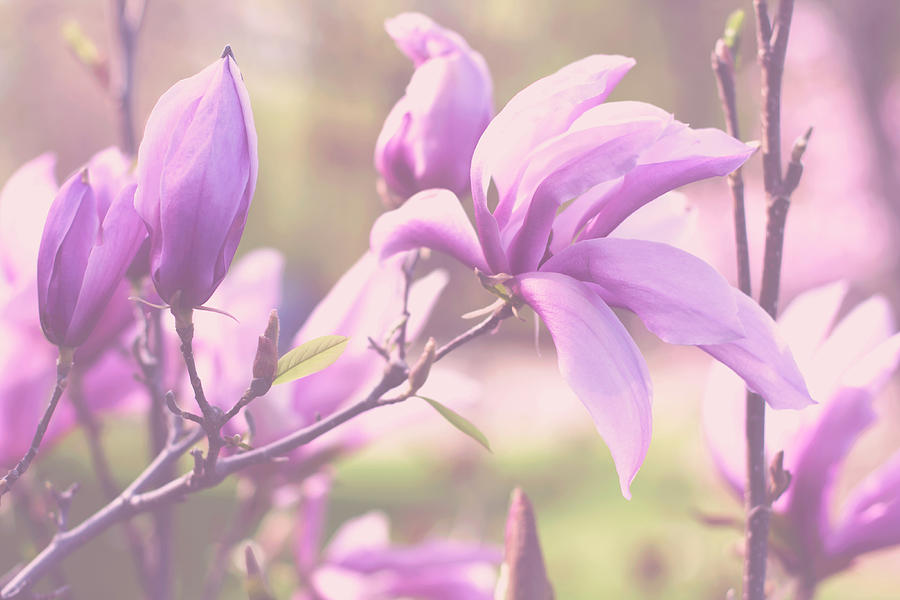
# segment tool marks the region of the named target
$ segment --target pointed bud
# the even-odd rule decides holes
[[[273,310],[270,314],[269,321],[265,332],[263,336],[259,336],[257,350],[254,360],[253,367],[253,377],[270,385],[274,379],[276,374],[278,361],[278,337],[279,323],[277,311]]]
[[[403,96],[390,112],[376,143],[375,164],[387,187],[383,196],[395,196],[401,202],[419,191],[431,188],[446,188],[460,194],[468,190],[470,165],[475,146],[493,114],[491,78],[483,57],[472,49],[459,34],[439,26],[426,16],[416,13],[405,13],[386,21],[385,28],[400,49],[414,62],[416,69]]]
[[[71,177],[60,189],[48,213],[38,254],[38,294],[40,321],[46,337],[57,345],[75,347],[84,342],[97,323],[146,234],[143,224],[131,204],[135,189],[134,184],[123,187],[108,206],[101,206],[89,180],[88,170],[84,169]]]
[[[138,154],[138,189],[134,204],[150,231],[150,275],[161,298],[173,305],[176,292],[181,292],[178,302],[187,309],[202,305],[213,293],[226,274],[242,234],[258,176],[257,139],[248,94],[232,54],[226,49],[221,58],[198,74],[177,83],[160,98],[149,117]]]
[[[434,338],[429,338],[418,361],[410,370],[408,377],[409,388],[409,394],[415,394],[426,382],[430,372],[430,369],[434,361],[436,349],[436,344]]]
[[[502,582],[506,590],[498,589],[497,600],[553,600],[554,594],[547,576],[539,541],[535,517],[530,501],[521,489],[517,488],[512,493],[506,529],[506,543]]]

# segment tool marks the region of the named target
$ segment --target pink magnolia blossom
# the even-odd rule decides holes
[[[900,339],[886,298],[875,296],[855,307],[844,319],[835,321],[848,287],[843,283],[836,283],[801,294],[786,308],[778,324],[790,342],[818,404],[799,412],[767,412],[767,446],[772,452],[783,450],[785,467],[794,476],[785,494],[774,504],[773,537],[775,551],[790,570],[808,587],[848,566],[861,554],[900,543],[900,451],[851,491],[839,512],[834,512],[834,482],[846,457],[861,434],[877,421],[872,403],[900,362]],[[734,375],[716,363],[711,371],[704,407],[704,429],[719,471],[740,499],[744,488],[743,412],[742,407],[743,385]]]
[[[715,129],[694,130],[655,106],[637,102],[602,102],[635,62],[627,57],[598,55],[579,60],[521,90],[489,124],[475,149],[471,172],[476,227],[474,231],[455,195],[447,190],[427,190],[416,195],[401,207],[380,217],[373,227],[370,240],[373,251],[382,258],[422,245],[450,254],[464,264],[490,274],[514,276],[505,285],[513,292],[515,301],[529,305],[542,318],[555,342],[561,374],[586,406],[615,461],[623,494],[629,498],[629,487],[647,452],[651,429],[651,379],[637,347],[609,306],[618,306],[636,313],[650,330],[668,343],[697,345],[735,370],[776,408],[802,407],[811,401],[788,349],[774,331],[774,323],[756,303],[733,288],[711,267],[691,255],[661,243],[608,237],[630,214],[671,189],[695,180],[730,172],[752,155],[752,149]],[[487,191],[492,180],[500,197],[494,211],[488,208]]]
[[[499,550],[484,545],[436,539],[409,546],[391,545],[387,516],[378,512],[371,512],[345,522],[335,533],[324,550],[320,551],[329,485],[328,476],[318,475],[304,483],[304,495],[298,520],[298,531],[295,543],[295,556],[303,588],[294,596],[294,600],[393,600],[397,598],[415,598],[421,600],[492,600],[497,566],[501,557]]]
[[[376,142],[375,165],[390,190],[404,200],[416,192],[433,187],[444,187],[461,194],[468,189],[471,158],[477,142],[493,114],[491,77],[483,57],[469,47],[465,40],[455,32],[441,27],[424,15],[416,13],[404,13],[386,21],[385,28],[397,45],[413,62],[416,68],[404,95],[392,109]]]

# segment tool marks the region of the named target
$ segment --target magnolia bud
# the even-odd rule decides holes
[[[71,347],[79,346],[93,330],[146,234],[142,222],[132,206],[135,185],[126,185],[108,207],[100,206],[88,179],[88,170],[83,170],[66,181],[60,189],[48,214],[38,254],[38,300],[41,326],[47,338],[57,345]]]
[[[150,232],[150,275],[161,298],[177,309],[187,310],[202,305],[212,294],[226,274],[242,235],[257,177],[257,139],[248,94],[230,49],[226,47],[221,59],[194,76],[177,83],[160,98],[149,117],[138,155],[138,188],[134,204]]]
[[[401,50],[414,62],[416,69],[403,96],[390,112],[376,143],[375,164],[389,191],[404,200],[419,191],[431,188],[446,188],[462,195],[468,188],[471,159],[476,145],[493,114],[491,78],[483,57],[471,49],[459,34],[441,27],[425,16],[417,13],[405,13],[385,22],[385,28]]]

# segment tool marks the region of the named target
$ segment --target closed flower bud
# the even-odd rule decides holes
[[[222,58],[195,75],[177,83],[160,98],[149,117],[138,155],[138,188],[134,206],[145,222],[150,235],[150,275],[161,298],[183,310],[202,305],[209,298],[225,276],[241,237],[257,179],[257,140],[248,94],[230,48],[226,48]]]
[[[133,207],[134,184],[125,186],[107,208],[100,205],[90,184],[88,170],[83,170],[70,178],[60,189],[49,211],[38,254],[38,294],[40,321],[46,337],[55,344],[66,347],[79,346],[90,334],[107,305],[146,234],[143,224]]]
[[[468,190],[470,162],[477,142],[493,114],[491,78],[483,57],[471,49],[463,38],[456,33],[439,26],[426,16],[415,13],[404,13],[386,22],[385,28],[400,49],[413,61],[416,68],[404,95],[390,112],[376,143],[375,164],[389,191],[403,200],[422,190],[432,188],[446,188],[460,194]]]

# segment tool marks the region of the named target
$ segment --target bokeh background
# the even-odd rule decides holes
[[[385,115],[401,95],[413,68],[382,30],[385,17],[414,9],[461,33],[486,59],[493,74],[497,107],[530,82],[590,53],[621,53],[639,62],[611,97],[656,103],[695,127],[723,126],[709,56],[727,15],[736,7],[752,11],[751,2],[686,0],[493,1],[149,0],[136,61],[136,121],[139,132],[154,102],[167,87],[215,60],[226,42],[233,46],[249,90],[259,135],[260,179],[240,253],[261,246],[274,246],[287,256],[286,298],[281,310],[284,331],[296,329],[314,304],[366,248],[370,224],[383,209],[376,191],[372,152]],[[495,451],[490,455],[428,413],[416,413],[416,426],[385,433],[385,439],[339,465],[328,530],[349,517],[377,507],[390,513],[397,541],[414,541],[431,532],[501,543],[507,499],[513,485],[522,485],[535,503],[549,571],[560,599],[626,598],[719,599],[739,580],[738,532],[702,524],[697,514],[741,515],[714,476],[700,430],[699,405],[709,362],[699,351],[661,346],[635,322],[628,321],[649,361],[655,387],[654,440],[629,502],[621,498],[609,455],[580,405],[559,378],[548,336],[537,354],[530,323],[506,322],[498,336],[474,343],[446,362],[443,393],[487,434]],[[851,302],[878,292],[900,301],[897,247],[900,213],[900,5],[894,0],[798,0],[785,80],[784,147],[811,125],[815,128],[787,229],[783,301],[810,287],[844,277],[852,282]],[[26,161],[47,150],[58,153],[60,180],[95,152],[118,141],[115,108],[104,89],[73,55],[61,32],[75,22],[105,56],[113,45],[108,3],[100,0],[0,0],[0,182]],[[234,508],[235,486],[228,483],[178,509],[178,598],[195,598],[215,533],[228,523]],[[724,179],[685,188],[697,220],[684,244],[735,279],[730,200]],[[65,563],[66,574],[83,597],[135,597],[119,532],[111,531]],[[77,431],[41,458],[35,469],[40,479],[83,483],[71,517],[80,520],[101,504],[89,471],[83,435]],[[875,555],[823,587],[821,598],[896,599],[900,553]],[[443,340],[468,326],[458,315],[491,302],[468,273],[436,255],[428,263],[451,271],[451,285],[433,317],[430,333]],[[883,420],[854,453],[840,485],[846,487],[899,445],[900,401],[893,389],[877,405]],[[126,419],[107,423],[103,433],[121,483],[129,481],[147,459],[140,424]],[[742,41],[738,85],[743,139],[757,138],[758,82],[751,18]],[[0,558],[4,567],[33,554],[26,525],[6,506],[0,509]],[[757,157],[747,167],[751,248],[756,265],[762,252],[763,202]],[[293,575],[287,557],[269,557],[269,575],[280,597],[288,597]],[[243,598],[236,569],[222,597]]]

